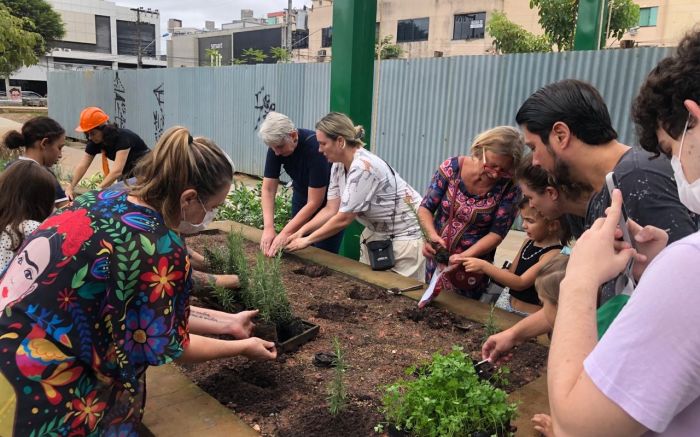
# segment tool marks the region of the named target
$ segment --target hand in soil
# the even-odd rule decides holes
[[[254,327],[253,319],[258,315],[258,310],[253,310],[249,311],[244,311],[234,314],[230,314],[223,333],[230,335],[238,339],[246,339],[250,337],[253,331]]]
[[[311,243],[308,237],[300,237],[302,238],[297,238],[290,240],[284,250],[292,252],[303,249],[311,245]]]
[[[271,257],[276,256],[278,252],[284,248],[287,243],[287,239],[289,238],[289,234],[284,232],[280,232],[274,239],[269,248],[265,253],[266,256]]]
[[[274,228],[267,228],[263,230],[262,237],[260,243],[260,249],[263,253],[267,254],[275,238],[276,234]]]
[[[541,433],[545,437],[554,437],[553,424],[550,416],[546,414],[535,414],[531,420],[535,430]]]
[[[252,337],[244,340],[239,341],[244,342],[243,349],[241,354],[247,358],[254,361],[273,360],[277,358],[277,351],[273,342],[266,341],[256,337]]]
[[[493,365],[500,365],[506,362],[512,358],[512,348],[517,345],[513,336],[508,330],[506,330],[490,336],[484,343],[482,347],[482,359],[488,359]]]

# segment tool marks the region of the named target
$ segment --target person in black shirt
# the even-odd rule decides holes
[[[75,169],[73,179],[66,191],[69,198],[73,199],[73,189],[80,181],[97,154],[101,154],[104,179],[99,186],[100,189],[111,186],[115,181],[131,178],[136,163],[150,151],[148,147],[140,137],[130,130],[118,127],[113,124],[108,123],[109,116],[98,107],[88,107],[81,112],[79,125],[75,130],[86,134],[88,141],[83,158]],[[115,162],[110,169],[108,160]]]
[[[288,238],[313,218],[326,203],[326,192],[329,183],[331,164],[320,151],[315,131],[304,129],[297,129],[289,118],[281,113],[270,112],[260,127],[259,136],[268,147],[265,165],[262,192],[262,202],[264,221],[264,229],[260,247],[267,256],[274,256],[286,243]],[[277,235],[274,226],[274,201],[278,186],[282,168],[292,180],[292,218]],[[343,235],[343,230],[325,240],[318,242],[314,246],[334,253],[338,252]]]

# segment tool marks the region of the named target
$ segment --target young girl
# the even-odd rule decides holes
[[[543,305],[543,310],[547,321],[553,328],[557,310],[560,283],[564,278],[569,257],[566,255],[560,254],[555,256],[541,268],[540,272],[535,281],[535,287],[539,298]],[[550,415],[545,414],[536,414],[531,420],[536,431],[540,432],[544,437],[553,437],[554,434]]]
[[[518,204],[523,222],[523,227],[527,234],[527,238],[520,249],[512,265],[507,269],[499,268],[487,261],[476,258],[468,258],[462,263],[467,272],[479,272],[487,275],[497,282],[510,289],[503,291],[495,305],[499,308],[522,315],[527,315],[540,309],[541,305],[535,289],[535,280],[545,264],[562,250],[569,238],[568,233],[568,228],[563,220],[548,220],[529,205],[529,199],[524,199]]]
[[[50,215],[54,208],[55,186],[55,177],[44,167],[31,160],[22,160],[11,165],[0,176],[0,275],[3,273],[26,237],[30,234]]]
[[[11,162],[8,166],[21,161],[33,161],[49,169],[57,163],[62,157],[62,151],[66,140],[65,131],[59,123],[49,117],[41,116],[30,119],[24,123],[20,130],[14,130],[7,133],[3,142],[6,147],[11,150],[23,148],[24,152],[16,161]],[[68,204],[68,198],[61,185],[54,175],[55,197],[56,208],[62,208]]]

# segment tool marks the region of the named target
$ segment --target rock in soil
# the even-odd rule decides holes
[[[332,367],[335,359],[336,359],[336,355],[334,353],[326,352],[319,352],[314,355],[313,362],[316,367],[323,368],[328,368]]]

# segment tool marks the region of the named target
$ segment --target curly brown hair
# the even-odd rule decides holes
[[[677,139],[681,136],[688,116],[688,112],[684,105],[685,100],[690,99],[700,103],[700,27],[697,27],[683,38],[674,54],[661,60],[658,64],[649,74],[632,106],[632,116],[641,147],[657,156],[663,153],[659,146],[656,132],[659,127],[665,130],[672,138]],[[691,120],[691,126],[697,121]]]

